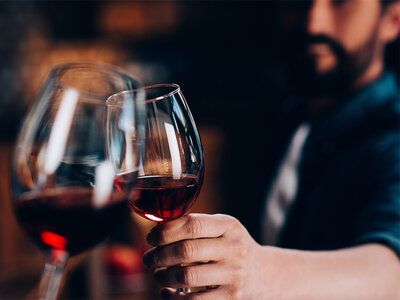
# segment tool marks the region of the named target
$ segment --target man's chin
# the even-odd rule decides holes
[[[325,55],[320,57],[314,58],[313,63],[315,67],[315,71],[314,71],[317,76],[326,76],[327,74],[334,73],[337,68],[337,61],[336,57],[332,54],[333,55]]]
[[[327,78],[334,77],[337,72],[335,66],[324,66],[316,65],[315,70],[314,70],[311,72],[313,75],[317,80],[324,80],[324,78]]]

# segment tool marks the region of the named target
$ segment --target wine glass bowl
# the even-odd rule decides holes
[[[126,207],[126,196],[114,188],[115,171],[106,151],[106,115],[105,104],[108,97],[118,91],[141,87],[140,83],[128,74],[113,67],[104,65],[84,63],[74,63],[56,66],[48,77],[37,99],[25,120],[17,141],[12,169],[13,187],[13,205],[17,219],[24,230],[37,246],[47,254],[47,261],[42,278],[39,299],[55,299],[61,278],[61,274],[69,256],[82,252],[104,240],[110,232],[113,224],[117,222],[121,213]]]
[[[115,184],[118,190],[128,195],[129,205],[133,211],[150,220],[158,222],[162,222],[178,218],[186,213],[194,203],[199,193],[203,181],[204,167],[204,156],[200,137],[191,113],[186,101],[179,86],[175,84],[159,84],[146,87],[140,90],[126,91],[114,95],[108,100],[117,103],[125,101],[127,97],[134,96],[143,90],[145,94],[146,123],[143,146],[139,160],[139,167],[137,171],[137,177],[131,173],[124,170],[117,170],[117,176],[115,180]],[[131,177],[136,178],[132,184]]]

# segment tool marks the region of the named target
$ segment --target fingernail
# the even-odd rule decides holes
[[[145,265],[148,266],[150,265],[152,260],[151,257],[152,256],[151,253],[153,251],[148,251],[150,252],[146,252],[143,257],[142,260]]]
[[[153,274],[154,278],[158,281],[160,281],[162,273],[162,272],[161,270],[157,270],[153,272]]]
[[[155,235],[154,230],[151,230],[149,234],[148,234],[146,238],[148,243],[151,245],[156,245],[156,239]]]
[[[163,289],[162,291],[161,289],[160,295],[162,300],[167,300],[171,299],[171,295],[168,290]]]

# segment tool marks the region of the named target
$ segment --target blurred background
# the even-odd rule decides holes
[[[133,74],[145,84],[173,82],[180,85],[197,123],[205,149],[206,163],[205,182],[199,198],[191,211],[200,212],[223,212],[229,204],[229,199],[224,198],[224,186],[229,186],[226,167],[236,164],[231,155],[232,145],[248,142],[243,135],[251,126],[252,136],[269,135],[268,121],[273,120],[279,106],[291,90],[285,79],[281,46],[282,34],[279,1],[169,1],[0,1],[0,249],[0,299],[17,299],[34,297],[43,262],[43,256],[21,232],[12,213],[9,172],[12,150],[23,116],[34,100],[49,71],[55,64],[73,61],[103,62],[119,66]],[[110,243],[75,258],[70,262],[63,297],[71,299],[157,299],[158,287],[141,264],[141,255],[147,247],[144,237],[153,224],[137,217],[126,223],[127,233],[116,243]],[[399,73],[399,41],[389,48],[387,63]],[[257,123],[262,118],[264,127]]]

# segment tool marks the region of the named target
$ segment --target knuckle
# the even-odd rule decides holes
[[[249,256],[250,249],[249,248],[247,244],[243,241],[239,241],[237,246],[235,250],[236,253],[235,253],[237,257],[243,259]]]
[[[229,292],[231,299],[236,300],[243,299],[243,290],[240,284],[239,283],[231,286],[230,292]]]
[[[185,261],[189,261],[194,257],[195,257],[198,250],[193,241],[186,240],[181,242],[178,247],[178,255]]]
[[[244,279],[244,271],[243,267],[239,265],[233,270],[231,274],[232,274],[232,283],[233,281],[236,285],[237,284],[244,281],[245,277]]]
[[[219,218],[225,222],[227,222],[231,223],[236,221],[237,219],[234,217],[230,215],[222,214],[215,214],[215,216]]]
[[[158,235],[158,240],[160,244],[164,244],[168,243],[168,235],[166,230],[159,230]]]
[[[152,262],[154,266],[158,266],[161,265],[162,261],[161,257],[160,252],[159,250],[155,250],[153,253],[152,258],[153,261]]]
[[[236,300],[236,299],[240,300],[244,299],[244,285],[242,281],[238,282],[234,282],[233,284],[226,286],[226,293],[229,297],[231,299]]]
[[[189,266],[190,267],[184,267],[180,268],[180,272],[178,272],[178,276],[177,281],[185,286],[193,286],[197,283],[198,277],[198,275],[194,268]]]
[[[187,233],[192,237],[196,237],[200,235],[202,231],[203,227],[203,225],[201,221],[198,217],[190,215],[188,215],[188,217],[186,227]]]
[[[231,224],[231,225],[233,229],[238,231],[241,230],[242,230],[243,226],[239,220],[235,218],[233,218],[230,220]]]
[[[220,217],[224,219],[224,222],[227,226],[227,231],[238,232],[242,230],[243,226],[240,221],[232,216],[228,215],[219,215]]]

